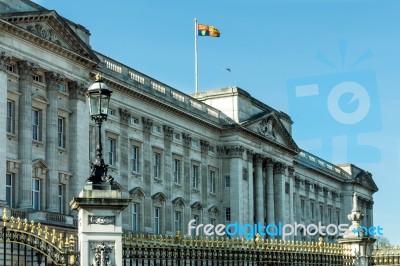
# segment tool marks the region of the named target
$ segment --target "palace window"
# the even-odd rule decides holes
[[[214,218],[210,218],[210,225],[211,223],[214,227],[216,224],[216,219]]]
[[[132,231],[137,232],[138,232],[140,228],[139,225],[139,215],[140,207],[139,203],[133,203],[132,206]]]
[[[156,234],[160,234],[160,221],[161,209],[157,207],[155,207],[154,210],[154,233]]]
[[[58,187],[58,207],[59,213],[63,214],[64,212],[64,188],[63,184],[59,184]]]
[[[131,157],[132,171],[134,172],[138,172],[139,170],[139,147],[134,145],[132,145],[131,153]]]
[[[32,206],[33,210],[40,210],[40,192],[41,188],[40,179],[38,179],[34,178],[33,180],[32,178]]]
[[[323,217],[324,219],[324,209],[322,205],[320,207],[320,220],[322,224],[324,221]]]
[[[12,101],[7,101],[7,106],[6,123],[6,132],[10,133],[14,133],[14,119],[15,115],[14,110],[14,102]]]
[[[229,188],[230,186],[230,176],[225,176],[225,188]]]
[[[33,74],[33,81],[39,82],[43,82],[43,77],[41,75]]]
[[[181,161],[178,159],[174,159],[173,165],[174,177],[174,182],[178,184],[180,184],[181,180]]]
[[[32,135],[33,140],[41,141],[40,130],[40,111],[36,109],[33,109],[32,112]]]
[[[161,178],[160,168],[161,164],[161,157],[160,153],[154,152],[153,155],[153,172],[154,178]]]
[[[192,165],[192,186],[193,188],[198,189],[199,187],[199,169],[198,165]]]
[[[303,218],[304,220],[305,216],[305,200],[303,199],[301,199],[301,207],[300,205],[301,209],[301,218]]]
[[[9,208],[13,208],[13,175],[8,173],[6,175],[6,199],[7,205]]]
[[[139,123],[139,118],[137,117],[132,116],[130,119],[131,123],[132,124],[139,125],[140,121]]]
[[[160,133],[161,131],[160,126],[156,125],[153,125],[152,128],[152,132],[155,133]]]
[[[115,165],[116,159],[116,140],[112,138],[108,138],[107,141],[107,146],[108,160],[108,164],[111,165]]]
[[[225,217],[227,225],[229,222],[230,224],[231,218],[231,210],[230,208],[226,208],[225,211]]]
[[[179,133],[174,133],[173,135],[175,140],[180,140],[181,138],[181,134]]]
[[[215,171],[211,170],[209,172],[209,192],[214,193],[216,192],[215,185],[216,184],[215,179]]]
[[[65,118],[61,117],[58,117],[58,146],[62,148],[65,148],[66,146],[65,127]]]
[[[310,203],[311,215],[311,219],[314,220],[315,216],[314,217],[315,213],[315,206],[314,202],[312,202]]]
[[[174,231],[175,233],[179,231],[177,230],[181,231],[181,212],[179,211],[175,211],[174,216]]]

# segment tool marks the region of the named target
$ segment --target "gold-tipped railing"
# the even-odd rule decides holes
[[[387,247],[383,247],[376,249],[375,248],[372,252],[372,260],[374,264],[375,265],[379,266],[380,265],[400,265],[400,246],[385,246]]]

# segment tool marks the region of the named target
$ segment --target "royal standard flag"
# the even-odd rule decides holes
[[[213,26],[209,26],[204,24],[198,24],[198,35],[201,36],[219,37],[220,37],[220,33],[218,29],[217,28]]]

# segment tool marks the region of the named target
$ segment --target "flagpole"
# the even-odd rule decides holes
[[[198,58],[197,41],[198,29],[197,24],[197,20],[195,17],[194,21],[195,25],[195,32],[194,30],[195,36],[195,92],[198,93]]]

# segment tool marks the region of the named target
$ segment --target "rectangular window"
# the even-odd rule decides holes
[[[305,218],[305,200],[303,199],[301,199],[301,218]]]
[[[311,219],[314,220],[315,216],[314,218],[315,212],[315,206],[314,202],[311,202],[310,206],[311,212]]]
[[[64,212],[64,188],[62,184],[59,184],[58,187],[58,205],[59,213],[63,214]]]
[[[174,133],[174,135],[173,135],[175,140],[180,140],[181,138],[181,137],[180,133]]]
[[[139,125],[139,118],[135,117],[132,116],[130,120],[131,122],[131,124]]]
[[[179,229],[180,232],[181,230],[181,212],[177,211],[175,211],[174,216],[174,232],[177,233]]]
[[[66,92],[67,90],[67,84],[65,83],[61,84],[58,85],[58,90],[62,92]]]
[[[137,203],[133,203],[132,208],[132,229],[134,232],[138,232],[139,230],[139,213],[140,209],[139,208],[139,204]]]
[[[214,227],[216,224],[216,219],[212,218],[210,218],[210,225],[211,223]]]
[[[181,180],[181,161],[177,159],[174,159],[174,165],[173,163],[174,170],[173,168],[174,174],[174,182],[178,184],[180,184]]]
[[[7,64],[6,63],[6,67],[7,71],[14,72],[15,72],[14,67],[13,65]]]
[[[154,178],[160,178],[160,164],[161,166],[160,154],[156,152],[154,152],[153,155],[153,172]]]
[[[199,141],[197,140],[191,140],[191,146],[197,148],[199,147]]]
[[[65,148],[66,146],[65,141],[66,143],[65,130],[65,119],[62,117],[58,117],[58,146],[62,148]]]
[[[225,188],[229,188],[230,186],[230,176],[225,176]]]
[[[116,140],[112,138],[108,138],[107,140],[107,144],[108,160],[108,164],[111,165],[115,165],[116,153]]]
[[[336,213],[337,225],[341,224],[340,223],[340,212],[338,211],[336,211]]]
[[[108,115],[113,116],[115,116],[115,111],[114,110],[109,108],[108,111]]]
[[[43,80],[42,76],[40,75],[34,74],[33,76],[33,80],[37,82],[42,82]]]
[[[323,216],[324,218],[324,210],[322,204],[320,207],[320,220],[322,224],[324,221]]]
[[[38,179],[32,179],[32,206],[33,210],[40,210],[40,180]]]
[[[210,170],[209,175],[209,190],[211,193],[215,193],[215,171]]]
[[[155,133],[160,133],[161,131],[160,126],[156,125],[153,125],[152,128],[152,132]]]
[[[160,234],[160,215],[161,209],[156,207],[155,209],[154,207],[154,233],[156,234]]]
[[[231,210],[230,208],[226,208],[225,211],[225,215],[226,223],[228,224],[231,220]]]
[[[132,171],[135,172],[139,172],[139,147],[134,145],[132,147],[131,157]]]
[[[7,101],[7,106],[6,123],[6,132],[10,133],[14,133],[14,102],[12,101]]]
[[[194,226],[197,226],[199,224],[200,220],[200,216],[198,215],[193,215],[193,219],[195,220]],[[194,229],[196,228],[192,229],[192,231],[191,235],[195,236],[196,234],[196,229]]]
[[[32,112],[32,126],[33,126],[32,130],[33,136],[33,140],[40,140],[40,111],[35,109],[33,109]]]
[[[13,175],[8,173],[6,175],[6,199],[7,205],[9,208],[13,208]]]
[[[332,221],[332,210],[330,209],[328,209],[328,216],[329,222],[331,225]]]
[[[199,174],[198,169],[200,168],[196,165],[192,165],[192,187],[198,189],[199,187]]]

